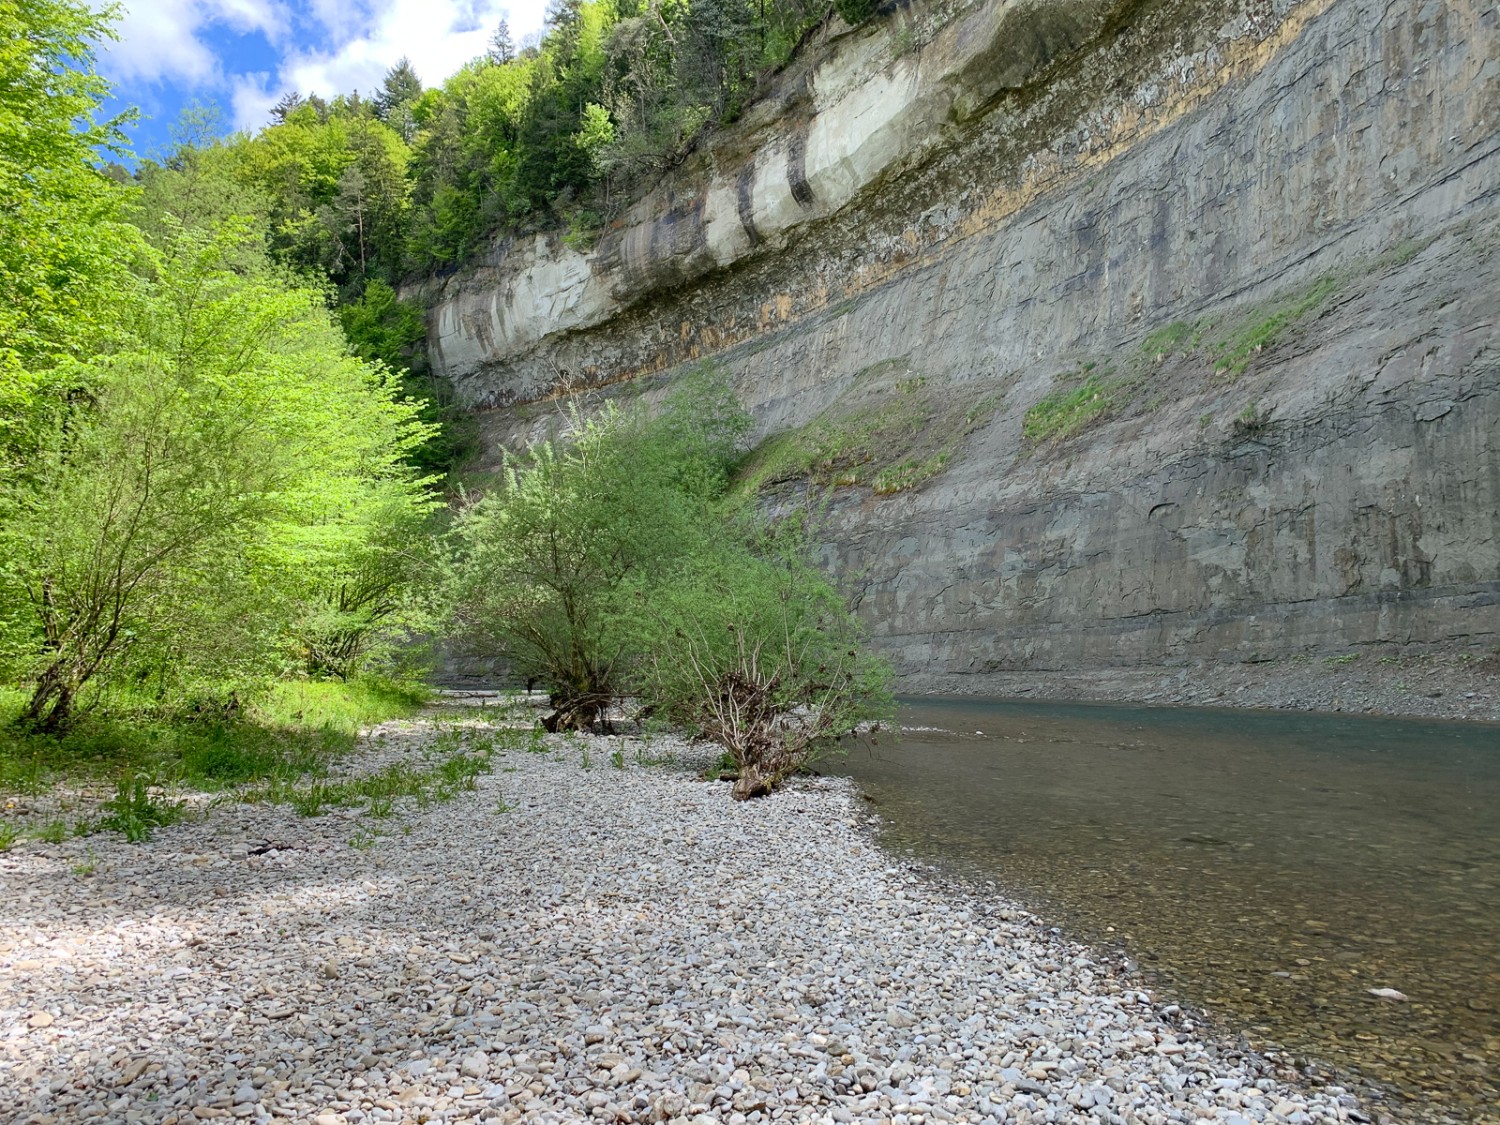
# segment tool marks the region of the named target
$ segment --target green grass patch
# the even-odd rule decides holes
[[[297,730],[326,730],[349,734],[390,719],[413,716],[432,699],[432,691],[421,684],[399,682],[372,675],[347,682],[327,681],[289,681],[273,684],[267,693],[251,706],[251,716],[254,721],[268,727]]]
[[[1153,331],[1142,341],[1141,350],[1146,356],[1159,360],[1165,359],[1181,350],[1187,345],[1196,342],[1197,334],[1195,326],[1185,321],[1174,321]]]
[[[123,834],[129,843],[137,843],[149,840],[156,827],[172,825],[183,817],[183,803],[168,800],[157,785],[147,778],[126,776],[117,781],[116,795],[102,805],[103,816],[96,823],[97,829],[117,831]]]
[[[1026,411],[1022,427],[1023,437],[1034,443],[1060,439],[1077,433],[1108,412],[1114,403],[1115,387],[1101,375],[1089,372],[1078,385],[1059,387],[1045,396]]]
[[[151,778],[163,785],[210,791],[274,778],[289,779],[326,772],[328,763],[353,749],[359,729],[382,721],[416,714],[428,697],[427,689],[373,678],[347,683],[279,683],[233,718],[216,711],[207,717],[186,712],[154,713],[145,710],[91,713],[66,734],[59,736],[24,733],[13,724],[26,698],[17,691],[0,692],[0,791],[39,796],[61,783],[83,785],[122,778]]]
[[[907,369],[902,361],[884,361],[862,370],[849,395],[800,428],[772,436],[749,454],[737,475],[736,490],[746,498],[774,485],[801,480],[828,487],[869,487],[880,496],[912,490],[946,469],[962,441],[990,421],[1004,398],[990,386],[970,385],[936,387],[924,377],[893,378]]]
[[[1327,275],[1310,284],[1258,305],[1246,315],[1235,319],[1219,337],[1210,342],[1207,351],[1214,373],[1236,377],[1244,372],[1255,355],[1278,342],[1288,331],[1321,310],[1342,286],[1338,277]]]

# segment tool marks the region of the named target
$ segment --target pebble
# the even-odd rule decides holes
[[[837,778],[803,778],[767,800],[733,803],[726,786],[696,779],[714,756],[677,739],[547,737],[548,754],[506,751],[475,791],[426,810],[401,805],[381,822],[342,811],[305,819],[286,809],[222,803],[136,847],[109,837],[0,854],[0,1120],[307,1121],[320,1125],[415,1121],[576,1122],[1099,1122],[1337,1123],[1350,1117],[1333,1095],[1286,1083],[1264,1058],[1165,1022],[1169,1009],[1086,948],[1067,942],[1016,904],[938,883],[873,846],[852,785]],[[423,722],[379,729],[352,769],[420,759],[435,730]],[[89,845],[93,876],[69,876]],[[355,832],[380,832],[372,846],[350,847]]]

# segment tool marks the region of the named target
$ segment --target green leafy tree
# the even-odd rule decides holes
[[[82,390],[39,448],[33,472],[0,488],[0,601],[27,609],[28,641],[11,653],[34,688],[23,721],[45,731],[69,727],[84,688],[134,677],[183,680],[204,669],[222,677],[233,666],[265,675],[302,609],[328,585],[346,551],[368,537],[373,510],[425,505],[422,491],[400,463],[404,453],[426,436],[411,407],[396,400],[393,375],[351,357],[318,292],[278,274],[250,276],[231,267],[246,236],[243,226],[213,236],[190,231],[148,257],[149,266],[119,294],[122,318],[135,332],[110,353],[72,362],[68,379]]]
[[[451,596],[454,633],[476,651],[506,658],[518,674],[545,680],[560,703],[550,725],[587,727],[620,691],[628,669],[639,653],[626,609],[632,591],[665,582],[686,559],[701,551],[715,525],[714,505],[725,485],[725,461],[748,420],[736,403],[707,376],[685,388],[656,419],[639,410],[608,410],[586,421],[575,415],[566,441],[537,443],[522,457],[509,459],[498,487],[466,513],[457,526],[460,549]],[[708,418],[727,404],[730,412]]]
[[[119,219],[125,191],[96,166],[97,150],[120,149],[122,117],[101,121],[96,118],[109,86],[94,70],[94,45],[112,35],[107,18],[72,0],[0,0],[0,200],[0,389],[0,475],[25,468],[37,430],[64,405],[73,390],[57,370],[58,365],[106,343],[114,325],[107,305],[121,273],[129,264],[134,237]]]
[[[430,595],[442,565],[442,542],[429,507],[436,507],[436,500],[424,505],[400,491],[362,513],[367,525],[334,558],[311,613],[302,619],[298,632],[304,668],[311,676],[347,680],[374,659],[394,657],[396,642],[410,644],[414,631],[429,621]]]
[[[447,477],[469,463],[478,452],[478,428],[474,417],[455,403],[450,384],[427,371],[423,349],[426,337],[425,320],[418,305],[400,300],[389,284],[373,278],[359,298],[340,307],[337,313],[351,346],[360,357],[380,363],[399,373],[402,397],[416,405],[430,436],[408,454],[409,463],[424,477]]]

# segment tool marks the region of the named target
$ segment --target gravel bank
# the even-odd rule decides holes
[[[847,781],[810,779],[767,801],[732,804],[725,786],[693,778],[694,751],[674,743],[675,765],[639,765],[633,739],[551,740],[549,754],[508,751],[476,790],[452,803],[379,821],[343,812],[305,820],[282,808],[220,806],[137,847],[112,838],[29,845],[0,858],[0,1119],[8,1122],[290,1120],[326,1125],[380,1121],[1009,1122],[1348,1121],[1354,1100],[1335,1088],[1312,1093],[1276,1078],[1265,1061],[1195,1035],[1191,1023],[1013,906],[944,889],[875,849]],[[367,765],[418,752],[431,728],[411,723],[387,729]],[[370,826],[388,833],[367,847]]]

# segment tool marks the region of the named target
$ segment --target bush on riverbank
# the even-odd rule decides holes
[[[452,633],[476,653],[504,658],[518,676],[544,683],[554,698],[547,729],[590,729],[611,704],[624,696],[724,746],[741,772],[736,797],[764,794],[858,722],[881,716],[888,707],[889,668],[862,653],[863,635],[841,594],[812,560],[811,542],[793,520],[773,528],[760,516],[737,511],[725,493],[749,420],[722,380],[706,370],[687,382],[655,417],[640,407],[606,410],[588,421],[575,416],[564,442],[538,444],[507,463],[498,488],[461,517],[451,591]]]
[[[732,793],[739,800],[766,794],[862,723],[886,719],[891,708],[889,664],[864,652],[864,633],[840,594],[811,560],[810,546],[799,528],[766,529],[753,526],[750,536],[719,543],[689,563],[671,584],[643,596],[641,657],[635,680],[636,691],[674,721],[722,746],[732,759],[738,776]]]

